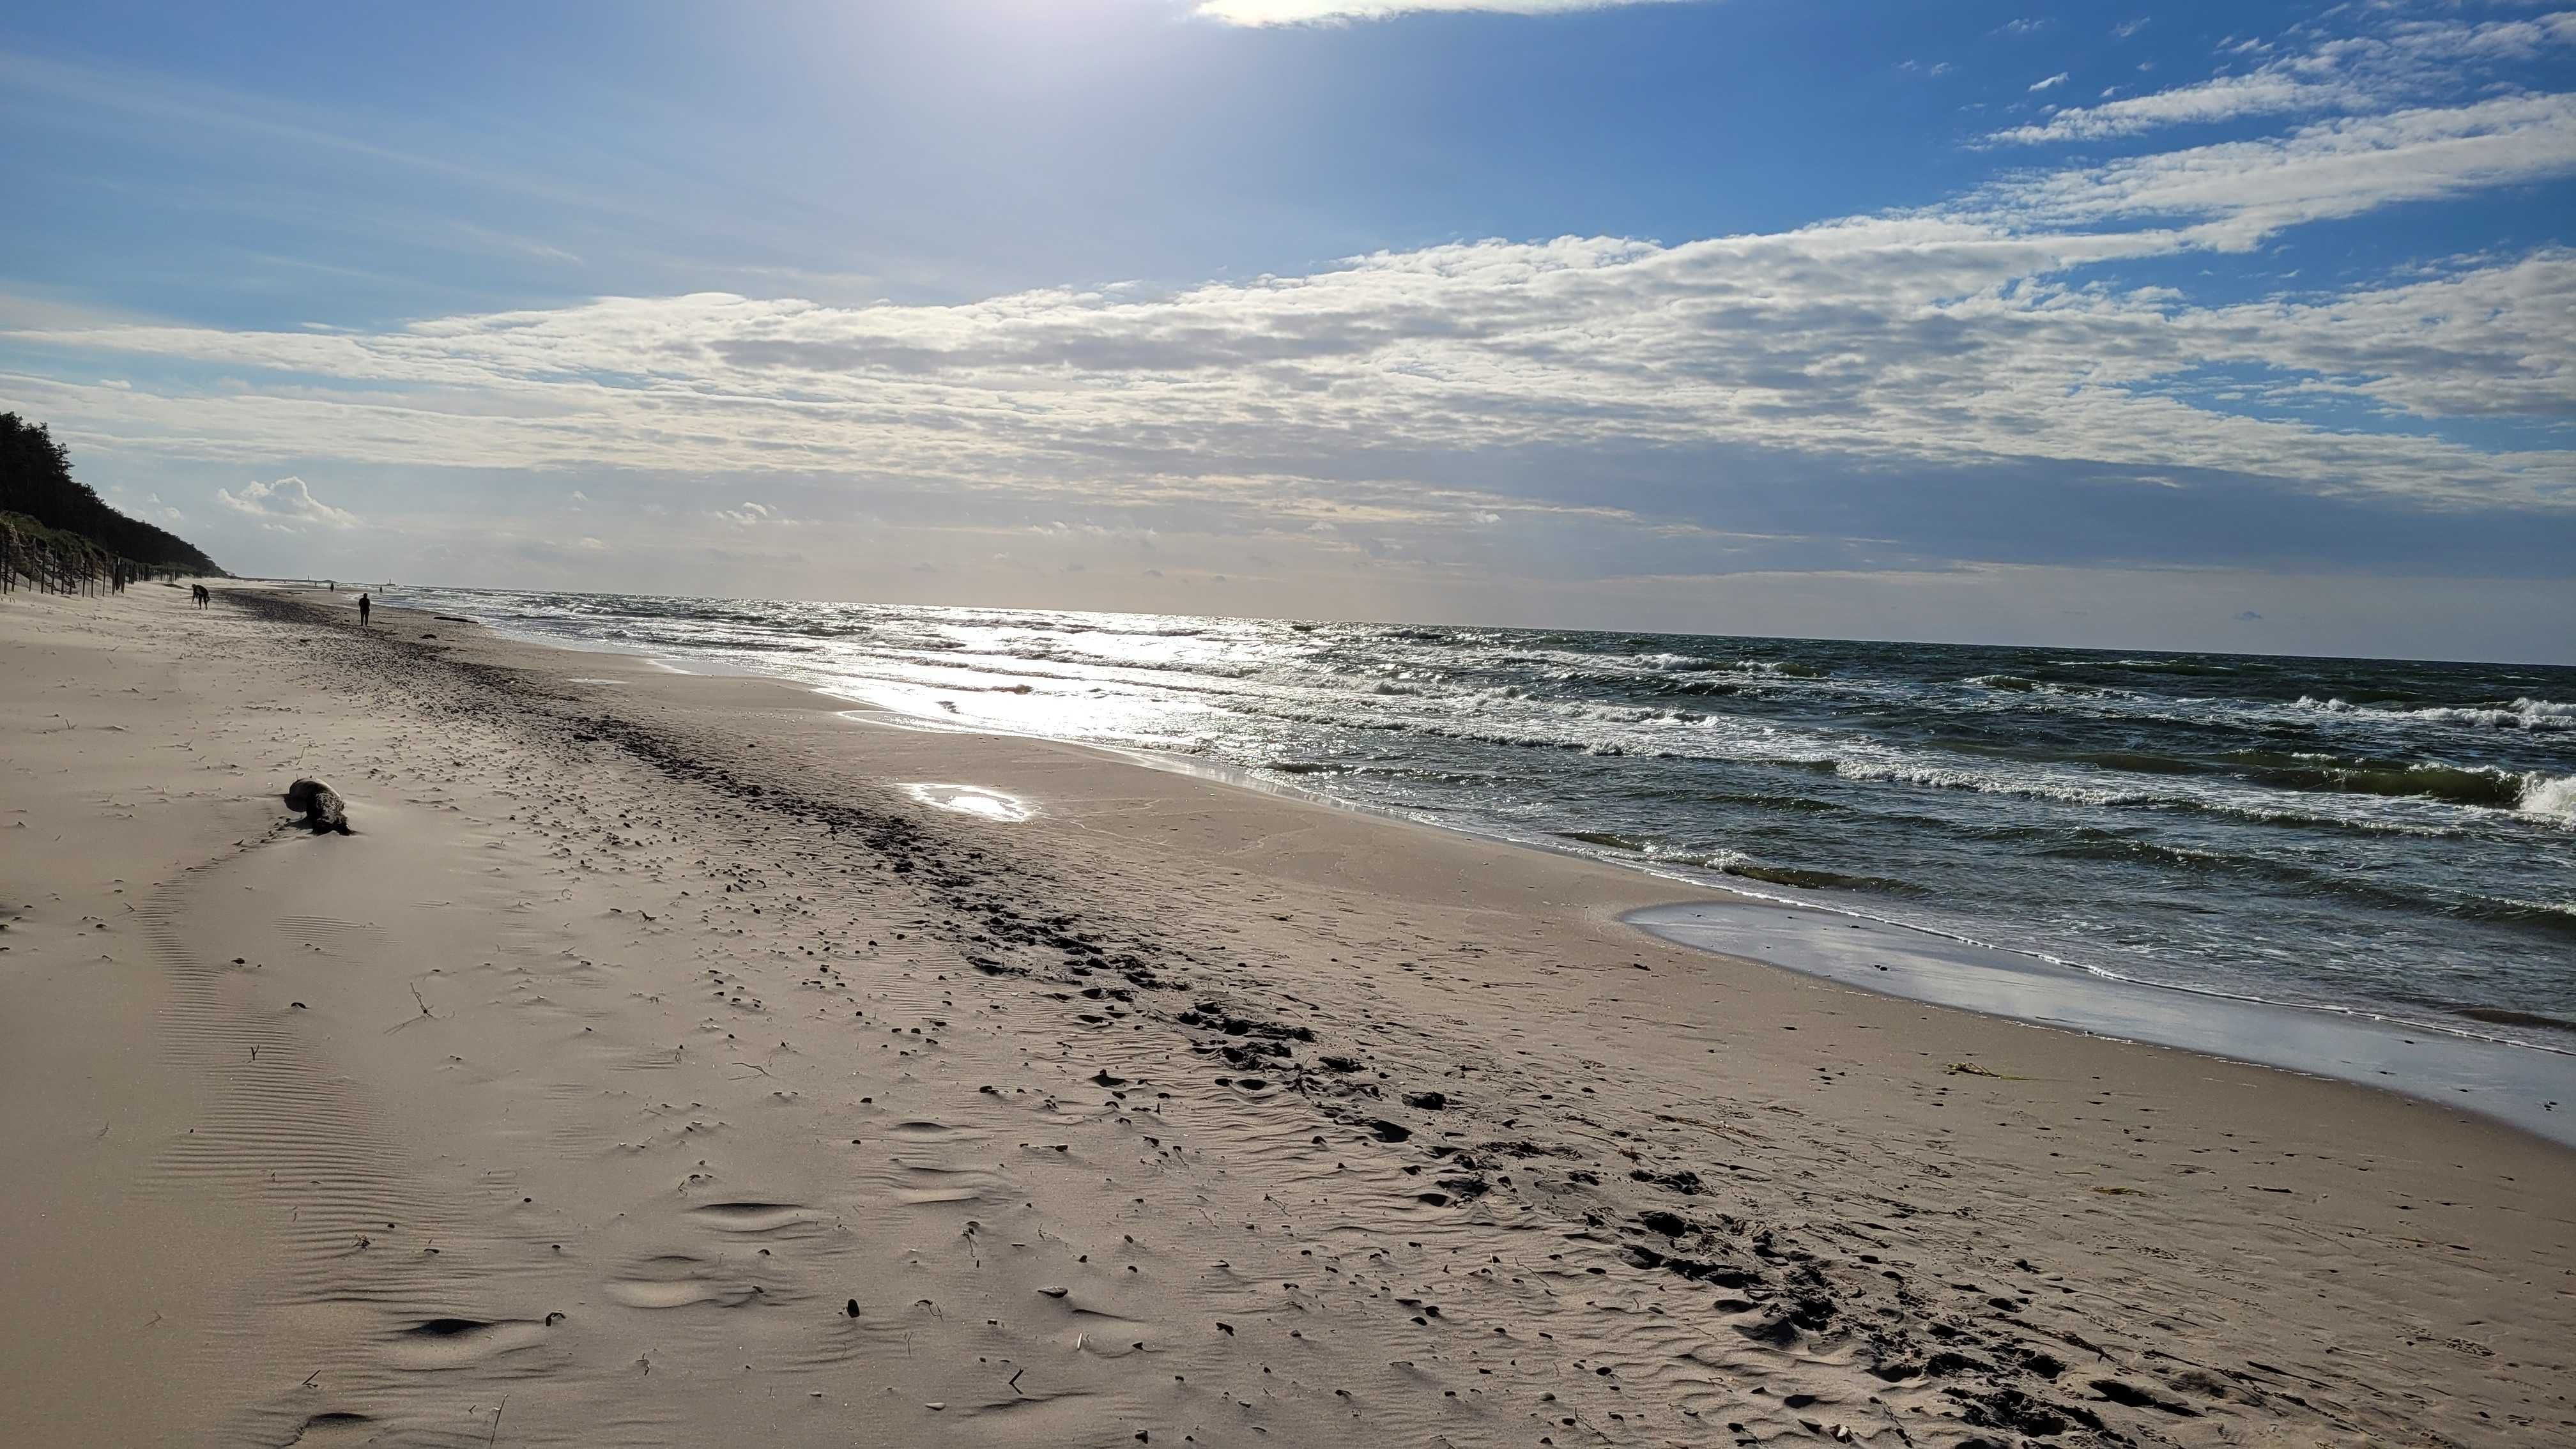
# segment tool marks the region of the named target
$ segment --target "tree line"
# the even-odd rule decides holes
[[[0,414],[0,587],[13,586],[22,578],[43,588],[83,588],[96,581],[118,588],[137,578],[174,575],[219,576],[223,571],[201,550],[163,529],[119,512],[73,476],[68,451],[41,425],[12,412]]]

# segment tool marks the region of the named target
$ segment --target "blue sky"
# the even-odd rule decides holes
[[[461,16],[386,8],[73,6],[0,20],[0,183],[21,205],[0,238],[0,405],[52,423],[94,485],[247,571],[737,594],[2477,657],[2576,659],[2576,252],[2576,17],[2535,3],[2088,6],[1408,0],[946,2],[855,6],[531,6]]]

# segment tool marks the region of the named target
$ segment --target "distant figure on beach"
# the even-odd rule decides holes
[[[192,601],[197,608],[204,609],[210,605],[210,591],[201,583],[192,585]]]
[[[368,624],[371,608],[371,599],[363,590],[357,602],[362,628]]]

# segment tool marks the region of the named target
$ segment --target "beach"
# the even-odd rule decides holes
[[[28,597],[0,608],[0,730],[11,766],[0,805],[0,1076],[8,1095],[0,1442],[82,1444],[1202,1443],[2540,1444],[2576,1437],[2576,1153],[2485,1117],[2365,1087],[1924,1005],[1656,938],[1621,917],[1696,897],[1651,875],[1180,774],[1026,736],[898,728],[790,682],[678,674],[633,656],[542,649],[429,613],[381,607],[362,633],[345,596],[219,588],[212,609],[155,585],[107,599]],[[347,797],[352,835],[300,832],[278,796],[305,775]]]

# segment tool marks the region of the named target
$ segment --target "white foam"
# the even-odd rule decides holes
[[[2517,808],[2520,813],[2576,827],[2576,776],[2549,777],[2533,772],[2525,777],[2526,783]]]
[[[2576,729],[2576,705],[2523,697],[2506,706],[2431,706],[2407,710],[2357,705],[2340,698],[2319,699],[2304,695],[2295,703],[2298,708],[2337,714],[2367,716],[2383,722],[2447,724],[2496,729],[2551,730]]]

